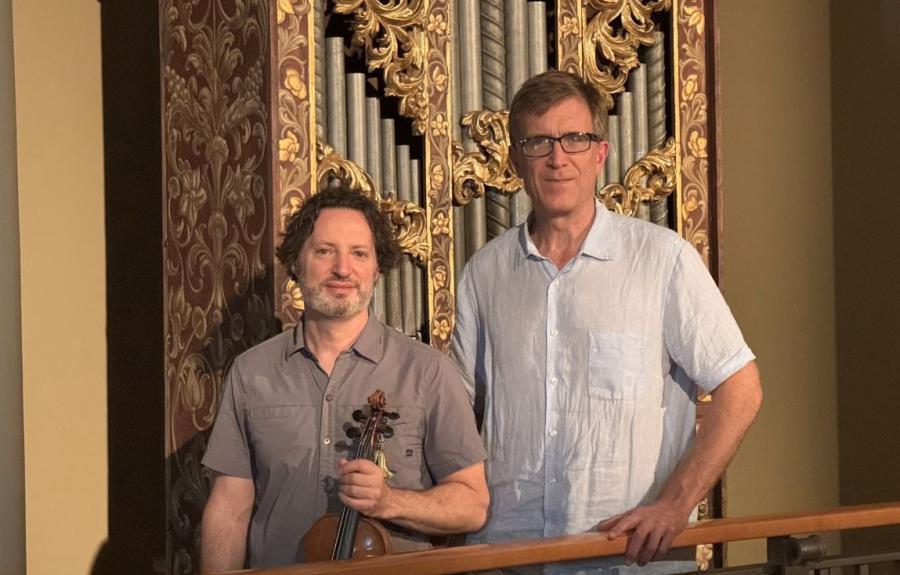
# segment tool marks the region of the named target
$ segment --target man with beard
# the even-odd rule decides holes
[[[277,255],[301,288],[306,306],[299,324],[240,355],[234,362],[223,389],[223,397],[203,463],[215,473],[212,490],[204,512],[201,535],[201,562],[204,573],[303,562],[297,546],[305,532],[322,514],[338,511],[342,504],[386,524],[396,552],[428,547],[428,535],[475,531],[483,525],[489,498],[484,477],[484,453],[468,400],[453,362],[436,350],[408,338],[371,317],[369,305],[377,275],[395,265],[401,254],[387,222],[372,200],[344,187],[315,194],[290,221]],[[392,475],[366,459],[349,460],[352,447],[345,430],[353,423],[352,414],[376,388],[384,391],[389,410],[400,413],[390,424],[395,434],[384,442],[385,461]]]

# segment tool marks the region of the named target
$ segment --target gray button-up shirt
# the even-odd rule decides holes
[[[395,475],[387,481],[391,487],[424,490],[445,476],[484,460],[484,451],[475,427],[474,417],[456,366],[447,356],[370,318],[355,344],[339,356],[329,379],[304,344],[302,325],[282,333],[238,356],[225,382],[222,401],[202,464],[222,474],[253,479],[256,488],[255,503],[250,525],[248,551],[251,568],[290,564],[303,558],[297,554],[299,540],[316,519],[327,512],[338,512],[337,485],[339,459],[355,454],[356,443],[347,438],[347,428],[353,425],[352,412],[366,405],[368,396],[378,388],[385,392],[388,411],[399,412],[399,419],[389,422],[395,434],[384,442],[387,463]],[[392,528],[395,550],[423,547],[426,537]]]
[[[503,234],[474,255],[463,272],[458,285],[454,354],[471,377],[469,394],[485,394],[485,418],[482,432],[488,453],[487,474],[492,496],[490,522],[472,540],[491,541],[587,532],[603,519],[654,500],[692,440],[698,387],[708,392],[754,358],[727,306],[695,250],[671,230],[611,213],[597,202],[595,219],[579,253],[560,270],[537,251],[524,225]]]

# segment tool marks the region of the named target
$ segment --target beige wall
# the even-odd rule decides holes
[[[27,563],[29,575],[89,572],[94,556],[107,534],[105,278],[99,4],[96,0],[12,0],[14,42],[21,265],[23,376],[25,448]]]
[[[725,293],[759,361],[765,392],[764,407],[728,473],[728,514],[736,516],[776,512],[810,511],[839,505],[838,475],[832,201],[829,40],[829,5],[827,0],[718,1],[720,32],[720,69],[724,150]],[[730,546],[730,563],[765,560],[763,541]]]

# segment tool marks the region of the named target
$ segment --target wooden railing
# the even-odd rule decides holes
[[[509,543],[472,545],[390,555],[358,561],[343,561],[315,563],[241,572],[245,574],[262,575],[369,575],[375,573],[390,573],[394,575],[439,575],[624,554],[627,539],[623,537],[610,541],[600,532],[542,539],[524,540]],[[900,503],[844,507],[808,514],[789,514],[720,519],[701,521],[687,529],[674,540],[673,547],[691,547],[695,545],[787,536],[794,534],[813,533],[900,524]]]

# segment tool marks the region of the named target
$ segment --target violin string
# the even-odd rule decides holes
[[[357,448],[355,460],[362,457],[371,460],[376,440],[378,422],[382,414],[382,410],[375,408],[371,417],[367,420],[363,435]],[[342,543],[346,542],[350,535],[349,531],[352,529],[351,523],[355,524],[357,521],[351,521],[351,516],[353,511],[349,506],[344,505],[342,510],[336,538],[332,553],[332,560],[340,559]],[[352,555],[352,547],[354,542],[350,541],[350,552]]]

